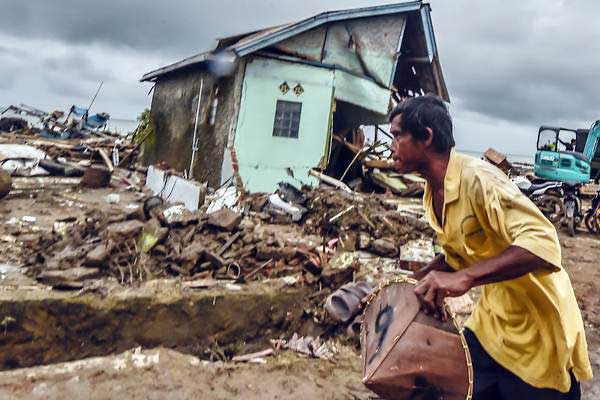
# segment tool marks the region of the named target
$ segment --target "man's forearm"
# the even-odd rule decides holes
[[[542,268],[552,269],[552,266],[539,257],[524,249],[517,246],[510,246],[497,257],[477,263],[469,268],[462,269],[460,273],[465,275],[471,283],[472,287],[491,283],[504,281],[518,278],[526,274]]]
[[[486,284],[514,279],[542,268],[552,270],[553,266],[526,250],[516,246],[511,246],[497,257],[477,263],[468,268],[451,273],[433,270],[426,274],[415,287],[415,293],[419,299],[425,313],[432,313],[445,319],[444,306],[444,298],[461,296],[473,287]]]

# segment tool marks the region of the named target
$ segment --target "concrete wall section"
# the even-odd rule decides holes
[[[333,71],[327,69],[263,58],[252,58],[247,61],[239,118],[236,131],[235,146],[239,163],[240,174],[247,189],[253,192],[262,191],[273,191],[279,181],[288,181],[298,185],[299,181],[308,184],[316,184],[315,180],[308,177],[309,169],[318,165],[325,153],[333,95]],[[273,129],[277,99],[303,103],[298,138],[273,137]],[[280,85],[285,81],[291,90],[284,93],[280,90]],[[296,95],[293,89],[299,83],[303,89],[302,94]],[[293,171],[295,179],[288,176],[288,169]]]
[[[198,71],[187,71],[173,75],[166,76],[157,82],[154,89],[151,110],[151,117],[155,132],[154,141],[144,148],[144,160],[148,165],[164,161],[171,167],[179,171],[183,171],[189,169],[191,154],[192,139],[200,85],[200,81],[204,79],[202,98],[206,100],[211,92],[213,82],[209,75]],[[208,110],[207,103],[203,101],[200,118],[206,118]],[[202,137],[205,129],[203,124],[199,124],[199,133]]]
[[[194,164],[193,178],[214,187],[220,186],[223,155],[230,134],[234,131],[243,77],[243,63],[241,63],[233,76],[217,81],[206,72],[190,70],[174,75],[166,76],[157,82],[154,91],[151,115],[155,131],[154,141],[144,148],[144,163],[151,164],[164,161],[173,168],[179,171],[189,170],[192,152],[192,142],[201,80],[204,80],[197,131],[198,147]],[[211,110],[215,97],[218,99],[214,123],[210,124]]]

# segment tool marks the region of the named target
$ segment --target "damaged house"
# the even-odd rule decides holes
[[[194,178],[216,188],[230,179],[237,170],[245,188],[253,192],[274,190],[279,181],[314,185],[318,182],[307,173],[315,166],[338,179],[352,162],[352,154],[345,154],[345,143],[361,145],[364,138],[358,127],[385,124],[389,109],[403,97],[434,93],[449,101],[440,64],[430,14],[431,10],[427,1],[412,1],[402,3],[322,13],[302,21],[218,40],[216,48],[145,74],[141,80],[155,83],[151,108],[151,118],[156,135],[145,144],[144,155],[146,163],[166,162],[173,169],[189,171]],[[346,181],[354,176],[350,173],[344,177]]]

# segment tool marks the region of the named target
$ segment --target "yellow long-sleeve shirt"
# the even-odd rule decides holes
[[[495,257],[512,245],[525,249],[556,267],[553,271],[542,268],[519,278],[483,286],[482,295],[466,325],[474,332],[484,348],[498,363],[534,387],[555,389],[565,393],[570,387],[569,369],[573,371],[578,380],[592,379],[583,323],[569,277],[561,265],[561,250],[555,228],[538,209],[500,170],[484,161],[456,153],[453,149],[444,180],[444,204],[442,226],[437,222],[433,208],[430,188],[426,187],[423,201],[428,219],[443,247],[447,263],[454,269],[468,268],[479,261]]]

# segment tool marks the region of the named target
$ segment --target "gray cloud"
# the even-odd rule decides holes
[[[82,44],[101,43],[113,46],[123,46],[146,51],[157,51],[163,54],[186,55],[210,48],[215,38],[261,28],[269,25],[301,19],[326,9],[326,5],[317,0],[310,0],[301,2],[272,0],[252,1],[226,0],[181,0],[177,1],[117,0],[105,0],[101,3],[87,3],[76,0],[63,0],[59,2],[50,2],[46,0],[5,0],[0,15],[0,31],[28,38],[42,38]],[[364,1],[346,0],[337,2],[334,8],[364,5]]]
[[[587,126],[594,119],[598,118],[597,105],[600,99],[600,82],[596,77],[597,67],[600,63],[600,25],[591,23],[589,16],[600,12],[600,3],[591,0],[570,2],[552,0],[504,1],[501,6],[496,2],[459,0],[451,2],[437,1],[433,3],[436,31],[446,77],[454,102],[461,108],[504,120],[534,125],[564,121]]]
[[[385,3],[390,1],[340,0],[324,2],[320,0],[253,0],[181,0],[177,1],[105,0],[101,5],[72,0],[49,2],[45,0],[3,0],[0,16],[0,77],[0,105],[22,101],[37,104],[41,107],[86,101],[93,93],[99,81],[106,82],[96,105],[113,115],[133,118],[145,107],[149,106],[148,85],[136,81],[143,73],[212,47],[216,38],[301,19],[326,10],[348,8]],[[596,77],[600,56],[600,25],[592,22],[600,10],[600,2],[593,0],[477,0],[431,0],[434,25],[446,81],[449,88],[461,140],[482,147],[486,141],[480,137],[486,126],[494,135],[509,129],[505,136],[512,145],[527,131],[534,137],[539,125],[545,123],[559,123],[576,127],[588,126],[598,115],[597,106],[600,102],[600,82]]]

